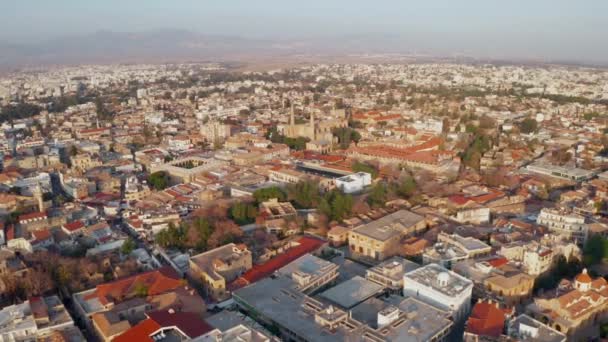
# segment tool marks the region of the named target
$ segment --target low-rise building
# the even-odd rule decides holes
[[[584,244],[587,238],[588,232],[588,228],[584,216],[569,212],[564,210],[547,208],[543,208],[537,218],[537,224],[547,227],[551,232],[571,238],[579,244]]]
[[[379,219],[355,228],[350,231],[348,240],[351,254],[380,261],[399,254],[401,249],[401,239],[422,231],[426,228],[426,222],[424,217],[406,210],[400,210]]]
[[[413,297],[427,302],[439,308],[450,312],[453,316],[456,322],[462,321],[470,311],[473,286],[472,281],[458,274],[448,270],[437,264],[430,264],[404,274],[404,295]]]
[[[385,287],[386,290],[392,293],[402,293],[403,287],[403,275],[420,267],[418,264],[398,256],[395,256],[371,268],[367,269],[366,274],[366,279],[381,285]]]
[[[22,303],[8,306],[0,310],[0,341],[35,341],[57,332],[69,330],[74,330],[74,323],[70,315],[59,298],[55,296],[47,297],[34,297]],[[84,339],[80,334],[79,336],[83,341]]]
[[[230,294],[227,290],[227,284],[236,279],[248,270],[252,268],[252,255],[245,245],[238,245],[231,243],[194,256],[190,257],[188,276],[192,279],[194,283],[200,286],[207,295],[217,301],[221,301],[229,298]]]
[[[452,264],[459,261],[475,258],[487,255],[491,252],[491,246],[473,237],[463,237],[457,234],[448,234],[441,231],[438,236],[437,242],[433,247],[427,248],[423,254],[423,264],[436,263],[450,269]]]
[[[334,180],[337,188],[347,194],[360,192],[367,186],[371,185],[371,174],[364,172],[358,172],[351,175],[346,176],[338,178]]]
[[[593,339],[598,337],[600,325],[608,319],[606,308],[608,304],[608,282],[602,277],[594,279],[590,277],[585,269],[582,273],[575,277],[572,289],[565,291],[556,291],[555,297],[541,298],[535,298],[533,303],[527,306],[527,312],[534,318],[548,325],[559,332],[565,334],[569,340],[576,341]]]

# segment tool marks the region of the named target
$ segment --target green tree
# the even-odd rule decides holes
[[[608,241],[599,234],[592,234],[587,240],[584,246],[583,251],[583,261],[585,265],[590,266],[596,264],[600,262],[606,257],[608,257]]]
[[[413,195],[417,188],[416,182],[414,178],[410,176],[406,176],[401,179],[397,185],[396,190],[397,194],[402,197],[404,198],[408,198]]]
[[[313,208],[318,206],[320,200],[319,189],[318,183],[310,180],[305,180],[297,183],[288,187],[287,189],[289,196],[293,203],[297,208]]]
[[[261,189],[254,191],[253,196],[258,204],[266,201],[270,199],[275,198],[279,201],[286,201],[286,195],[284,191],[278,187],[274,186],[270,187]]]
[[[254,222],[257,216],[257,209],[254,205],[249,203],[237,202],[230,209],[229,215],[237,224],[242,225],[249,224]]]
[[[522,133],[528,134],[536,132],[538,129],[538,124],[536,120],[532,118],[528,117],[529,118],[525,118],[519,125],[519,128]]]
[[[149,176],[147,180],[150,185],[155,189],[161,191],[159,190],[163,190],[169,186],[169,175],[164,171],[160,171],[153,173]]]
[[[357,161],[352,165],[351,169],[355,172],[364,172],[372,174],[372,178],[376,178],[378,175],[378,169],[377,169],[373,166],[369,164]]]
[[[367,198],[367,202],[373,207],[383,207],[387,199],[387,190],[385,182],[377,182],[372,188]]]
[[[121,253],[124,255],[128,255],[136,248],[136,244],[135,243],[131,238],[127,238],[121,247]]]
[[[341,192],[337,190],[333,190],[326,193],[323,199],[320,200],[319,204],[317,209],[322,213],[332,220],[340,221],[348,217],[351,213],[354,202],[352,196],[348,195],[345,195]]]

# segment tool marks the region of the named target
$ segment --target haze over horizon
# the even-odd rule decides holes
[[[27,1],[10,1],[0,15],[0,42],[9,47],[3,64],[9,64],[25,55],[44,51],[40,55],[53,56],[53,62],[60,60],[76,61],[83,58],[74,51],[71,57],[62,52],[49,50],[49,44],[58,43],[60,49],[72,39],[91,40],[100,33],[115,33],[112,39],[118,39],[119,33],[134,33],[147,35],[149,39],[159,39],[150,36],[162,32],[180,30],[196,33],[203,36],[229,39],[223,47],[235,48],[234,37],[255,42],[255,50],[264,51],[286,50],[283,45],[277,49],[277,44],[287,44],[292,53],[332,51],[348,53],[359,52],[396,52],[421,53],[443,56],[463,55],[480,58],[543,60],[554,61],[571,61],[602,64],[608,64],[608,45],[603,42],[608,34],[608,26],[602,22],[608,10],[608,1],[588,0],[577,2],[562,0],[511,1],[507,4],[490,1],[473,0],[464,2],[392,0],[378,1],[312,0],[305,2],[288,2],[275,0],[251,1],[238,0],[226,1],[205,1],[183,0],[178,3],[158,0],[106,1],[87,1],[63,0],[53,1],[31,0]],[[125,53],[127,47],[106,42],[104,47],[109,59],[122,53],[134,57],[140,55],[141,51]],[[197,46],[192,58],[211,55],[202,42],[183,37],[181,32],[181,45]],[[164,51],[148,47],[146,52],[161,55]],[[188,51],[182,51],[174,55],[187,56]],[[341,39],[352,40],[343,47]],[[268,41],[267,45],[260,45],[259,40]],[[239,51],[246,52],[245,48],[239,46]],[[160,47],[167,43],[158,41]]]

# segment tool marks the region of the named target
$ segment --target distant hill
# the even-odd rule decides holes
[[[151,63],[197,61],[247,61],[251,59],[278,58],[288,58],[296,56],[319,56],[325,58],[339,56],[373,56],[377,54],[404,54],[418,59],[445,60],[465,62],[473,62],[481,60],[469,57],[462,53],[434,50],[425,50],[417,37],[385,34],[350,35],[308,39],[273,40],[253,39],[231,36],[207,35],[189,31],[168,29],[153,31],[132,33],[124,32],[100,31],[92,34],[68,36],[41,43],[29,44],[0,43],[0,69],[57,65],[108,63]],[[562,61],[558,63],[575,64],[576,62]],[[490,60],[482,58],[482,63]],[[554,62],[544,60],[540,63]],[[538,63],[538,61],[522,61]]]

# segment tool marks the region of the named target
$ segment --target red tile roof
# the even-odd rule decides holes
[[[506,317],[504,316],[512,311],[498,308],[493,304],[485,302],[478,302],[473,308],[471,315],[467,322],[466,331],[469,333],[481,336],[498,337],[502,334]]]
[[[313,252],[322,246],[326,242],[324,241],[310,237],[302,237],[297,241],[299,245],[290,249],[283,253],[273,258],[262,264],[255,266],[229,285],[229,289],[234,290],[258,281],[269,276],[277,270],[304,255]]]
[[[186,335],[188,339],[196,338],[214,329],[213,327],[203,320],[198,314],[186,312],[157,311],[146,314],[149,318],[141,322],[117,337],[113,339],[113,342],[141,342],[154,341],[151,336],[161,329],[172,328],[177,329],[182,333]]]
[[[21,223],[21,221],[36,219],[43,219],[47,217],[46,213],[44,212],[31,212],[33,213],[24,214],[19,216],[18,219]]]
[[[113,302],[119,302],[132,296],[137,286],[145,285],[147,288],[147,295],[154,295],[161,294],[174,289],[182,285],[183,281],[179,276],[174,269],[169,266],[166,266],[159,269],[135,275],[127,278],[104,284],[98,285],[95,290],[84,298],[88,300],[96,297],[103,305]]]
[[[488,263],[494,267],[499,267],[504,265],[508,263],[508,259],[504,257],[499,257],[488,261]]]
[[[72,221],[74,222],[67,223],[62,226],[65,230],[67,230],[71,232],[77,231],[83,228],[84,228],[84,224],[80,221]]]

